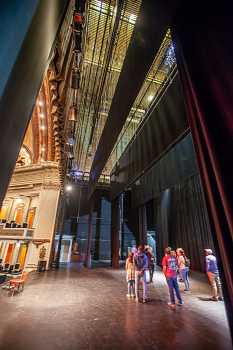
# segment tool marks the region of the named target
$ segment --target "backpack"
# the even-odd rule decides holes
[[[190,259],[189,259],[185,256],[184,255],[185,265],[186,267],[190,267]]]
[[[135,258],[135,263],[136,267],[140,270],[142,270],[142,269],[144,265],[144,254],[142,255],[136,255]]]

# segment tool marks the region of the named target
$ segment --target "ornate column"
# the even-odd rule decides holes
[[[28,197],[27,195],[26,199],[24,211],[22,223],[27,222],[28,218],[29,211],[31,203],[32,198],[30,196]]]

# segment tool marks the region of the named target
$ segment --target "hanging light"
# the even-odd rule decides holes
[[[79,89],[80,85],[80,71],[79,69],[75,67],[75,68],[72,69],[71,85],[71,88],[74,89]]]
[[[81,13],[75,11],[73,16],[74,30],[79,31],[83,30],[82,29],[83,22],[83,18]]]
[[[77,120],[77,107],[74,105],[72,105],[69,110],[69,121],[76,122]]]
[[[85,0],[76,0],[75,3],[75,7],[76,11],[81,12],[79,13],[83,13],[85,10]]]

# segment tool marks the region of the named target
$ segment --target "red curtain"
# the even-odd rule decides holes
[[[188,9],[185,4],[179,12],[172,26],[172,31],[177,60],[178,69],[181,77],[188,118],[193,138],[207,206],[214,241],[224,284],[224,289],[229,321],[232,331],[233,325],[233,243],[233,131],[233,53],[232,30],[232,18],[230,4],[223,0],[220,5],[210,1],[204,2],[195,1]]]

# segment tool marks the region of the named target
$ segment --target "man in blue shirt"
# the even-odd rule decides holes
[[[146,255],[144,252],[144,247],[140,245],[138,248],[137,252],[134,256],[135,276],[135,286],[136,302],[140,301],[139,300],[139,287],[140,281],[142,278],[143,292],[143,303],[146,303],[148,300],[148,294],[146,276],[146,270],[148,270],[148,260]]]
[[[221,300],[222,302],[223,298],[223,297],[221,285],[217,263],[216,257],[213,254],[212,250],[210,249],[205,249],[205,253],[206,257],[205,256],[206,267],[206,271],[210,284],[212,288],[213,295],[211,299],[212,300],[216,301]]]

